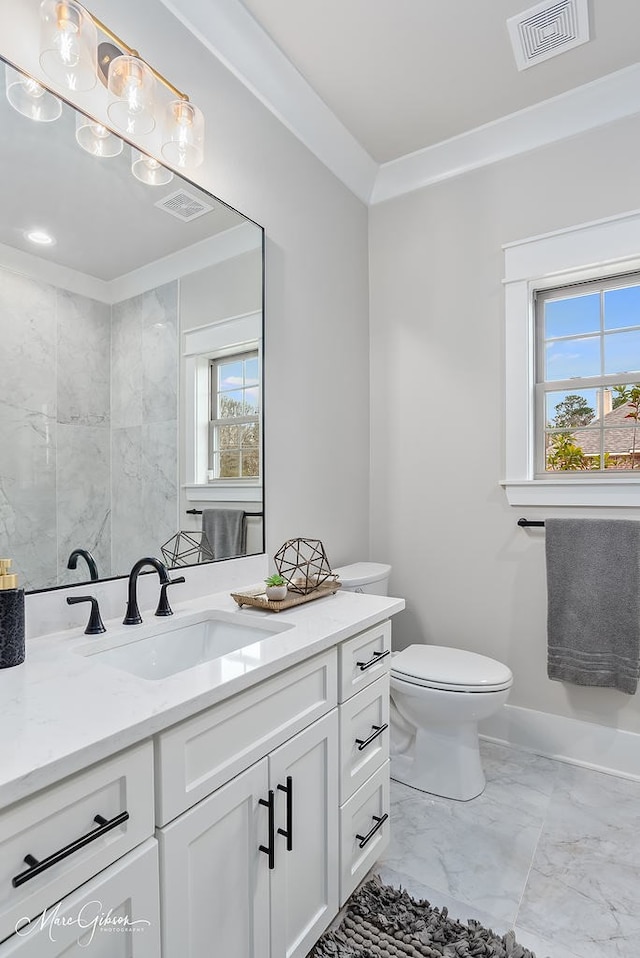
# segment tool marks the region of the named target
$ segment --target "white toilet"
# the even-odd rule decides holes
[[[491,715],[506,702],[513,682],[512,673],[507,666],[491,658],[464,650],[419,644],[393,654],[391,672],[391,778],[434,795],[465,801],[477,796],[484,790],[485,778],[479,754],[478,721]],[[388,593],[389,565],[362,562],[335,569],[345,590],[383,595]]]

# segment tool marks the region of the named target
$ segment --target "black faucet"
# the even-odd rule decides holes
[[[142,618],[139,611],[137,600],[137,581],[139,573],[147,564],[157,571],[162,585],[169,585],[170,581],[166,567],[161,561],[154,557],[145,557],[137,561],[132,568],[129,576],[128,589],[128,600],[126,612],[123,624],[138,624],[142,622]]]
[[[89,621],[85,630],[85,634],[97,634],[104,633],[106,630],[101,618],[97,599],[93,596],[85,595],[87,596],[69,596],[66,600],[69,605],[86,602],[91,602],[91,609]]]
[[[77,566],[78,557],[84,558],[88,565],[91,581],[98,580],[99,577],[97,565],[92,553],[84,549],[78,548],[73,550],[69,556],[67,567],[68,569],[75,570]]]

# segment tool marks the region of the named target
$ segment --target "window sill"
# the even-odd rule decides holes
[[[189,484],[184,486],[186,499],[192,502],[214,501],[221,502],[262,502],[263,495],[261,484],[252,482],[244,483],[236,483],[224,480],[213,484]]]
[[[620,478],[610,479],[604,478],[549,480],[503,480],[499,483],[505,490],[509,506],[565,506],[640,507],[640,472],[637,478]]]

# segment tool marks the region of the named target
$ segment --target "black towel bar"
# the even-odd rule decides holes
[[[201,515],[203,510],[199,510],[194,508],[186,510],[186,514],[197,515]],[[245,515],[249,517],[262,517],[264,512],[245,512]]]
[[[544,527],[545,522],[541,520],[529,520],[525,518],[519,518],[516,524],[520,527]]]

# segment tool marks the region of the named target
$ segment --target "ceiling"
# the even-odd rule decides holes
[[[356,193],[371,202],[405,190],[389,176],[410,175],[408,189],[558,138],[640,111],[640,3],[636,0],[575,0],[589,9],[590,41],[520,71],[516,64],[506,20],[541,4],[533,0],[246,0],[161,0]],[[418,159],[428,164],[418,170]]]
[[[640,3],[636,0],[594,0],[590,5],[591,41],[520,72],[517,68],[506,24],[507,19],[536,5],[536,0],[287,0],[241,0],[246,7],[296,68],[375,161],[382,164],[521,110],[637,62],[640,39]]]

